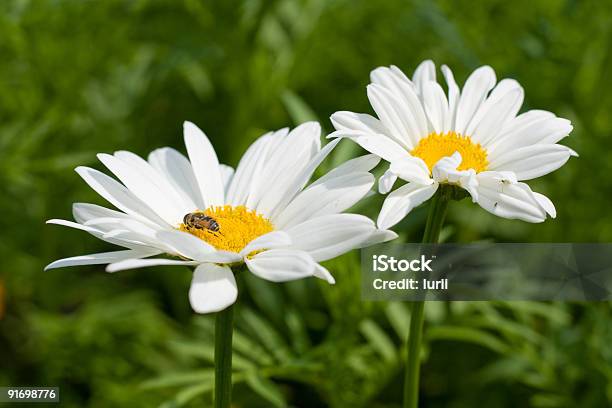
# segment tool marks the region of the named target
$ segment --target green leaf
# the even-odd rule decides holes
[[[504,343],[494,336],[484,331],[465,327],[449,326],[434,326],[432,327],[427,327],[426,334],[428,341],[440,340],[461,341],[480,345],[491,350],[502,354],[508,351],[508,346]]]
[[[309,121],[319,121],[316,115],[314,112],[300,96],[289,90],[286,90],[282,95],[282,100],[294,124],[298,124]]]
[[[196,344],[189,342],[173,342],[171,346],[178,352],[187,356],[199,358],[211,364],[214,364],[214,346],[210,344]],[[250,361],[239,355],[234,352],[233,359],[233,368],[236,370],[247,370],[255,368],[255,365]]]
[[[485,328],[498,331],[506,337],[516,339],[516,338],[536,344],[541,343],[545,338],[525,324],[517,323],[504,318],[500,316],[496,318],[487,315],[480,317],[475,317],[470,320],[470,324],[475,327]]]
[[[331,155],[332,163],[329,169],[334,168],[351,159],[356,157],[361,154],[368,152],[363,151],[359,145],[349,140],[343,140],[337,145]]]
[[[202,383],[210,383],[214,384],[214,369],[210,369],[198,370],[197,371],[181,373],[172,373],[143,382],[140,386],[144,389],[152,389],[170,387],[195,383],[201,384]]]
[[[237,352],[260,365],[268,365],[273,364],[273,358],[268,351],[252,340],[249,336],[245,335],[240,331],[236,329],[233,335],[233,348],[235,352]]]
[[[172,400],[164,402],[159,408],[176,408],[181,407],[185,405],[197,397],[204,394],[208,393],[212,391],[214,387],[214,383],[204,383],[184,388],[179,392],[176,395]]]
[[[530,400],[532,406],[540,408],[553,408],[562,407],[573,406],[576,405],[572,403],[572,401],[565,397],[560,395],[547,393],[541,393],[533,396]]]
[[[292,354],[281,334],[275,330],[275,329],[271,324],[249,309],[242,309],[242,317],[251,330],[251,334],[259,339],[262,345],[273,354],[278,361],[288,361],[292,356]]]
[[[278,285],[274,285],[269,282],[250,273],[244,273],[246,274],[241,274],[250,293],[257,294],[253,298],[256,305],[266,317],[276,324],[280,324],[284,321],[284,316],[283,312],[285,308],[282,289]]]
[[[403,340],[407,339],[409,333],[410,319],[410,312],[406,304],[402,302],[390,302],[385,310],[388,319],[399,338],[403,341]]]
[[[278,387],[271,381],[262,377],[255,372],[251,372],[245,378],[246,382],[253,391],[269,402],[275,407],[279,408],[283,408],[288,406],[286,399]]]
[[[293,347],[295,351],[301,354],[310,348],[310,341],[305,325],[305,323],[300,313],[293,309],[288,309],[286,315],[286,323],[288,328],[291,335],[290,338],[292,342]]]
[[[393,343],[387,335],[374,321],[367,319],[360,323],[360,330],[371,346],[388,362],[395,361],[397,354],[396,349]]]
[[[517,313],[524,313],[536,315],[559,325],[567,325],[571,319],[571,315],[558,303],[548,303],[529,301],[517,301],[515,302],[500,302],[500,304]]]
[[[55,171],[67,169],[71,169],[78,166],[89,164],[95,161],[96,152],[91,151],[89,152],[81,152],[69,153],[53,156],[43,160],[36,160],[31,163],[30,168],[35,171],[42,171],[46,170]]]

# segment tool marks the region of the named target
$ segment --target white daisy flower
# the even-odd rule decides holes
[[[503,79],[497,85],[495,72],[488,66],[479,67],[470,75],[461,91],[455,81],[451,71],[446,65],[441,68],[448,90],[446,94],[436,80],[435,64],[428,60],[419,65],[411,80],[395,66],[377,68],[371,72],[367,93],[370,102],[378,117],[344,111],[334,113],[330,119],[337,130],[328,137],[348,137],[367,150],[389,162],[390,166],[379,181],[379,191],[384,194],[389,192],[398,178],[408,182],[394,191],[386,198],[377,221],[379,228],[386,229],[398,223],[414,208],[433,196],[441,183],[460,186],[470,194],[473,201],[486,210],[501,217],[541,223],[549,215],[554,218],[556,214],[555,207],[547,197],[533,191],[523,182],[549,173],[559,168],[572,156],[578,156],[573,150],[557,143],[571,132],[572,126],[569,120],[557,117],[552,113],[540,110],[532,110],[518,115],[523,102],[524,90],[514,79]]]
[[[306,187],[314,171],[338,142],[334,141],[321,148],[319,124],[313,122],[302,124],[290,132],[287,128],[265,134],[252,144],[241,159],[236,170],[219,163],[215,151],[205,134],[191,122],[185,122],[184,137],[189,159],[174,149],[166,147],[153,151],[146,160],[126,150],[97,156],[120,182],[92,168],[79,167],[75,170],[94,190],[120,211],[109,209],[94,204],[74,203],[72,212],[76,222],[54,219],[47,222],[83,230],[103,240],[127,249],[62,259],[49,264],[45,269],[78,265],[107,264],[107,272],[158,265],[196,265],[189,295],[191,305],[196,312],[205,313],[220,311],[234,303],[237,297],[236,282],[231,267],[243,264],[254,274],[270,281],[279,282],[314,276],[335,283],[332,275],[319,263],[359,247],[396,238],[395,232],[378,230],[373,221],[362,215],[342,213],[366,195],[374,183],[374,176],[368,172],[380,162],[376,155],[367,155],[348,161]],[[177,258],[148,258],[166,253]]]

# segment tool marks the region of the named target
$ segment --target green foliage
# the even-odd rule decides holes
[[[582,155],[558,171],[532,183],[534,189],[548,195],[557,205],[558,219],[535,225],[496,218],[468,201],[452,203],[443,236],[448,241],[612,241],[610,134],[612,130],[611,62],[610,2],[557,0],[502,2],[449,1],[247,0],[222,2],[146,0],[111,0],[92,2],[72,0],[8,0],[0,3],[0,232],[0,385],[60,385],[62,405],[74,407],[143,406],[204,406],[211,401],[213,326],[212,318],[193,315],[187,302],[190,270],[164,267],[107,275],[100,266],[42,272],[44,265],[59,257],[108,250],[108,245],[77,232],[43,224],[48,218],[70,218],[70,202],[104,202],[71,171],[77,165],[98,166],[94,153],[126,149],[142,155],[165,144],[183,151],[180,123],[190,119],[206,130],[223,162],[235,165],[247,146],[262,132],[317,118],[329,132],[329,115],[337,110],[371,111],[364,91],[371,68],[394,63],[409,73],[424,57],[452,66],[460,83],[479,64],[492,64],[500,77],[515,77],[526,89],[526,108],[544,108],[571,119],[576,129],[565,142]],[[338,282],[334,287],[313,279],[279,285],[241,274],[234,361],[235,407],[399,407],[409,314],[407,304],[361,302],[356,252],[326,263]],[[428,303],[421,398],[431,407],[509,406],[560,407],[599,407],[612,405],[612,337],[610,304],[511,303]],[[422,232],[426,212],[420,207],[396,228],[403,241],[418,241]],[[355,144],[342,141],[321,171],[363,153]],[[375,217],[382,199],[372,196],[354,210]]]

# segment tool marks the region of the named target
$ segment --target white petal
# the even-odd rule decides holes
[[[76,221],[80,223],[84,223],[92,219],[99,218],[130,218],[132,217],[124,213],[93,204],[85,203],[74,203],[72,209],[73,216]]]
[[[292,243],[291,237],[286,232],[282,231],[272,231],[272,232],[262,235],[253,240],[248,244],[247,244],[240,253],[241,257],[246,257],[251,253],[255,251],[266,250],[280,248],[290,246]]]
[[[89,265],[104,264],[121,261],[126,259],[139,258],[160,254],[160,251],[147,251],[149,252],[134,250],[123,250],[117,251],[91,254],[66,258],[54,261],[45,267],[46,270],[63,267],[72,266]]]
[[[395,173],[389,169],[378,179],[378,189],[379,193],[383,194],[387,194],[388,192],[392,190],[393,186],[396,181],[398,177]]]
[[[484,117],[488,115],[492,107],[509,94],[515,94],[518,98],[515,105],[513,105],[513,110],[514,114],[511,116],[516,116],[516,114],[521,107],[524,95],[524,91],[521,85],[516,80],[510,79],[503,79],[494,87],[490,94],[477,110],[468,127],[467,134],[471,134],[474,130],[480,121],[482,121]],[[499,128],[503,128],[503,124],[501,122]]]
[[[440,133],[448,131],[449,115],[449,106],[444,92],[440,85],[437,82],[429,81],[423,84],[423,101],[428,118],[435,132]]]
[[[206,206],[219,206],[224,204],[224,188],[222,182],[217,155],[211,143],[204,133],[194,124],[190,122],[184,122],[184,138],[186,147],[193,170]]]
[[[170,227],[169,224],[152,211],[150,207],[137,198],[124,186],[112,178],[103,173],[93,169],[85,167],[76,167],[76,171],[92,189],[114,206],[124,212],[130,214],[147,222],[154,223],[164,227]]]
[[[288,132],[288,128],[284,128],[274,133],[270,132],[258,138],[247,150],[241,159],[229,186],[227,194],[227,203],[235,206],[240,205],[247,205],[250,209],[253,204],[248,202],[250,196],[254,190],[259,184],[259,180],[261,176],[262,168],[264,167],[268,153],[276,135],[280,135],[285,136]]]
[[[330,284],[335,284],[335,280],[331,273],[324,267],[316,262],[315,267],[315,269],[313,273],[313,276],[317,277],[317,278],[325,280]]]
[[[527,180],[539,177],[549,173],[559,168],[566,163],[571,156],[578,156],[575,152],[566,146],[555,144],[538,144],[517,149],[501,155],[491,162],[489,166],[490,170],[505,171],[510,171],[514,172],[519,180]]]
[[[406,153],[404,156],[397,160],[392,161],[390,167],[390,171],[398,176],[402,179],[409,182],[415,182],[419,184],[426,185],[434,183],[430,176],[428,167],[422,159]]]
[[[399,96],[402,95],[399,88],[402,83],[414,90],[415,89],[414,84],[397,66],[391,66],[389,67],[378,67],[370,72],[370,81],[375,84],[382,86],[394,92]]]
[[[415,70],[412,80],[417,88],[420,95],[423,95],[424,84],[429,81],[436,81],[436,75],[435,64],[430,60],[425,60],[419,64]]]
[[[273,221],[276,226],[282,228],[289,225],[293,225],[313,216],[340,212],[348,209],[368,193],[362,190],[371,188],[372,182],[372,176],[367,172],[377,165],[380,160],[376,155],[370,154],[349,160],[318,179],[297,195],[280,214],[274,217]],[[316,195],[323,192],[323,196]]]
[[[462,161],[462,155],[457,151],[450,156],[446,156],[442,158],[436,163],[432,169],[432,175],[436,181],[447,182],[456,182],[456,180],[452,180],[448,179],[447,175],[450,170],[454,170],[460,165]]]
[[[184,155],[172,148],[165,147],[152,151],[148,157],[149,162],[160,174],[164,175],[177,191],[190,199],[193,208],[205,209],[206,207],[190,162]]]
[[[374,133],[368,130],[364,130],[363,127],[351,125],[354,122],[360,120],[360,114],[356,114],[351,112],[341,111],[335,113],[331,116],[331,120],[337,130],[328,136],[328,138],[337,137],[344,137],[349,138],[366,150],[380,157],[389,162],[399,158],[406,154],[406,149],[391,138],[382,133]]]
[[[546,211],[540,204],[527,184],[523,183],[512,183],[495,176],[495,172],[487,172],[487,174],[482,173],[478,174],[478,203],[481,207],[495,215],[505,218],[512,219],[518,219],[529,222],[535,223],[544,221],[546,218]]]
[[[257,211],[269,217],[267,218],[275,219],[286,207],[296,195],[307,183],[316,169],[338,143],[341,139],[337,139],[330,142],[318,152],[302,170],[297,176],[289,180],[290,182],[277,187],[274,193],[270,192],[261,200],[257,207]]]
[[[220,171],[222,182],[224,187],[224,191],[228,191],[231,181],[235,171],[232,167],[224,164],[220,164]]]
[[[493,178],[499,181],[502,181],[506,183],[515,184],[519,181],[518,180],[515,173],[508,171],[485,171],[478,174],[478,178],[484,177]]]
[[[533,192],[534,197],[538,203],[551,217],[552,218],[556,218],[556,209],[554,205],[550,199],[541,193]]]
[[[313,259],[307,252],[291,249],[273,249],[271,250],[262,252],[257,254],[251,259],[246,259],[246,264],[249,270],[255,275],[272,282],[283,282],[295,280],[315,275],[314,274],[316,262]]]
[[[570,121],[566,119],[556,117],[548,112],[538,112],[530,111],[518,116],[505,127],[504,134],[499,136],[497,140],[491,146],[487,146],[487,150],[489,158],[494,161],[495,159],[506,152],[520,148],[537,144],[552,144],[556,143],[568,135],[574,129]]]
[[[333,258],[361,246],[370,236],[376,229],[373,222],[368,218],[364,216],[355,214],[336,214],[332,215],[327,215],[308,220],[300,224],[290,227],[285,231],[291,236],[293,243],[292,248],[298,249],[306,251],[318,262]]]
[[[348,160],[330,171],[312,183],[309,187],[322,183],[334,178],[341,177],[348,174],[362,172],[368,172],[374,168],[380,162],[380,158],[373,154],[369,154]]]
[[[516,80],[508,78],[503,78],[505,79],[500,80],[497,84],[492,90],[487,100],[492,100],[490,101],[496,102],[506,95],[508,93],[515,90],[520,89],[522,90],[522,86]]]
[[[503,120],[498,120],[496,131],[503,131],[504,125],[509,121],[505,119],[513,119],[521,107],[524,96],[524,90],[518,82],[512,79],[503,79],[493,89],[489,95],[476,111],[473,117],[470,121],[465,134],[472,135],[478,126],[492,111],[494,115],[500,116],[500,113],[497,113],[492,109],[496,106],[504,106],[498,104],[501,100],[510,94],[514,95],[511,99],[513,103],[506,102],[507,107],[502,108],[509,113],[503,115]]]
[[[432,174],[435,181],[439,183],[448,183],[458,185],[465,189],[471,194],[473,201],[477,201],[477,192],[476,187],[478,183],[476,177],[476,173],[473,169],[463,170],[457,170],[462,161],[462,158],[459,152],[455,152],[453,155],[441,158],[435,165],[432,170]]]
[[[468,127],[467,134],[472,136],[473,141],[486,146],[493,141],[507,122],[515,117],[523,101],[524,92],[522,88],[518,87],[506,93],[494,103],[489,106],[484,106],[489,100],[484,104],[479,111],[486,111],[481,119],[478,117],[478,112]]]
[[[232,271],[229,267],[206,263],[200,265],[195,269],[189,293],[189,297],[190,303],[194,311],[198,313],[211,313],[221,311],[236,302],[238,291],[234,275]]]
[[[409,115],[413,120],[412,124],[417,131],[415,134],[404,134],[401,140],[405,143],[405,148],[409,149],[415,146],[420,138],[428,133],[427,119],[421,102],[417,94],[417,91],[414,85],[397,67],[391,66],[390,68],[384,67],[377,68],[370,73],[372,83],[383,87],[393,94],[398,100],[402,102],[402,111],[409,111]],[[389,132],[377,132],[387,134]]]
[[[106,269],[107,272],[112,273],[125,270],[134,269],[153,266],[171,265],[186,266],[193,266],[199,263],[195,261],[185,261],[168,259],[158,258],[156,259],[129,259],[112,263],[107,266]]]
[[[66,226],[88,232],[97,238],[113,244],[137,250],[143,250],[147,251],[150,250],[160,252],[157,245],[151,245],[144,243],[139,239],[135,239],[134,237],[127,237],[121,236],[117,237],[113,236],[109,236],[106,232],[112,230],[94,226],[85,225],[69,221],[56,219],[52,219],[45,222],[48,224],[53,224]]]
[[[406,74],[398,67],[392,64],[389,68],[398,79],[414,87],[414,83],[412,82],[410,78],[408,78]]]
[[[267,192],[266,187],[270,182],[271,176],[270,171],[276,167],[272,165],[278,162],[278,152],[287,149],[287,137],[289,133],[289,128],[284,128],[269,134],[266,138],[263,153],[260,157],[261,163],[257,163],[257,166],[250,176],[245,193],[246,194],[244,204],[247,208],[256,208],[262,197]],[[316,148],[313,140],[310,147],[299,149],[306,153],[301,155],[300,160],[305,160]],[[302,161],[297,164],[300,168],[304,165]]]
[[[391,230],[387,230],[377,229],[371,233],[367,240],[363,241],[359,248],[361,248],[389,241],[398,238],[398,234]]]
[[[418,125],[418,114],[413,111],[413,106],[408,104],[402,97],[402,100],[386,88],[376,84],[370,84],[367,88],[367,92],[368,98],[373,108],[384,125],[389,131],[388,135],[408,150],[414,147],[419,139],[425,135]],[[418,108],[422,110],[420,103]]]
[[[339,131],[345,130],[351,132],[359,132],[365,134],[374,134],[387,135],[389,131],[378,119],[368,114],[349,112],[351,111],[338,111],[331,115],[330,119],[335,128]]]
[[[444,65],[440,68],[447,84],[448,90],[448,96],[449,112],[448,121],[445,127],[446,130],[450,130],[455,128],[455,121],[458,102],[460,97],[460,93],[459,88],[455,81],[454,76],[452,72],[448,66]]]
[[[93,218],[86,221],[83,225],[92,226],[103,231],[109,231],[114,228],[119,227],[134,231],[150,237],[154,237],[157,231],[162,230],[158,227],[154,227],[149,224],[146,224],[130,217],[105,217]]]
[[[103,232],[102,239],[111,240],[117,240],[157,248],[167,253],[171,248],[158,240],[155,234],[161,229],[152,227],[146,224],[130,218],[110,218],[98,218],[89,220],[85,223],[87,226],[96,228]]]
[[[407,154],[406,150],[390,138],[381,134],[366,134],[358,132],[351,132],[342,130],[344,131],[336,131],[329,135],[329,137],[342,137],[347,138],[353,141],[369,152],[374,154],[389,162],[400,159]]]
[[[468,77],[461,93],[457,108],[455,130],[459,133],[464,134],[467,127],[477,110],[485,99],[488,93],[493,87],[496,81],[495,73],[491,67],[487,66],[482,66],[477,69]]]
[[[65,226],[69,227],[92,233],[98,233],[102,232],[99,229],[71,221],[59,219],[51,219],[46,221],[47,224],[52,224]]]
[[[113,229],[101,235],[100,239],[123,246],[136,248],[141,247],[154,248],[158,251],[165,252],[169,252],[169,249],[159,242],[153,242],[147,239],[143,239],[143,236],[127,230],[119,229]]]
[[[325,181],[311,185],[296,196],[280,214],[272,220],[275,225],[280,228],[286,228],[300,223],[314,217],[330,214],[336,214],[342,212],[356,204],[360,200],[369,192],[375,181],[374,176],[367,172],[357,172],[331,178]]]
[[[116,151],[113,156],[122,161],[131,168],[132,172],[139,173],[139,176],[146,178],[157,190],[167,198],[169,202],[183,214],[192,211],[197,207],[194,201],[189,195],[184,193],[182,189],[177,189],[169,179],[167,174],[161,173],[148,162],[139,156],[128,151]]]
[[[377,220],[377,224],[379,228],[385,230],[395,225],[399,222],[414,208],[433,196],[438,187],[437,183],[425,186],[414,183],[408,183],[389,194],[385,200]]]
[[[157,233],[158,239],[175,250],[176,253],[187,258],[202,262],[228,263],[232,263],[241,261],[241,257],[239,254],[226,251],[221,251],[216,249],[211,245],[196,237],[188,233],[181,231],[176,230],[172,231],[161,231]]]
[[[170,225],[175,225],[179,223],[185,213],[180,206],[167,195],[165,191],[161,189],[150,179],[135,167],[116,157],[106,154],[98,154],[99,159],[110,171],[114,173],[121,182],[137,197],[143,202],[147,203],[150,208]]]
[[[541,110],[530,110],[517,116],[511,121],[505,125],[498,139],[502,139],[509,134],[517,130],[521,130],[527,127],[531,126],[535,123],[540,122],[547,119],[557,117],[552,113],[547,111]]]
[[[271,153],[263,170],[260,182],[257,188],[256,194],[258,198],[254,202],[256,210],[270,218],[278,207],[284,207],[288,202],[308,180],[316,167],[331,150],[335,144],[331,146],[327,145],[322,151],[320,147],[320,125],[316,122],[307,122],[297,127],[288,134],[277,148]],[[313,161],[318,161],[316,166],[310,171]],[[310,172],[303,182],[304,172]]]

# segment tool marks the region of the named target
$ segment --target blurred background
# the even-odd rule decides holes
[[[564,142],[582,155],[554,173],[531,183],[533,189],[549,196],[557,206],[558,218],[536,225],[496,218],[467,200],[453,203],[443,236],[446,241],[555,242],[612,242],[612,138],[612,2],[595,0],[448,1],[292,0],[288,1],[106,0],[7,0],[0,2],[0,358],[0,385],[60,386],[62,407],[150,407],[209,406],[211,400],[213,319],[193,314],[186,298],[192,272],[178,267],[158,267],[109,275],[100,266],[67,268],[43,273],[43,266],[57,258],[110,250],[107,244],[77,231],[43,224],[48,218],[71,218],[71,202],[105,203],[72,171],[78,164],[102,168],[94,154],[124,149],[143,155],[160,146],[172,146],[183,152],[182,121],[192,120],[208,133],[222,161],[235,166],[247,146],[265,131],[316,118],[330,132],[329,116],[336,110],[371,112],[365,92],[369,71],[378,66],[396,64],[409,75],[423,58],[451,65],[460,84],[479,64],[493,65],[499,77],[515,77],[526,89],[525,109],[542,108],[573,120],[575,131]],[[337,278],[335,287],[314,279],[275,285],[246,274],[241,275],[234,358],[235,407],[400,407],[404,342],[410,317],[407,303],[361,302],[357,251],[325,264]],[[612,315],[609,303],[465,302],[431,302],[427,308],[421,399],[423,407],[603,407],[612,405]],[[425,205],[396,228],[405,242],[420,241],[427,209]],[[342,142],[321,170],[364,152],[348,141]],[[374,217],[382,201],[376,196],[355,210]]]

